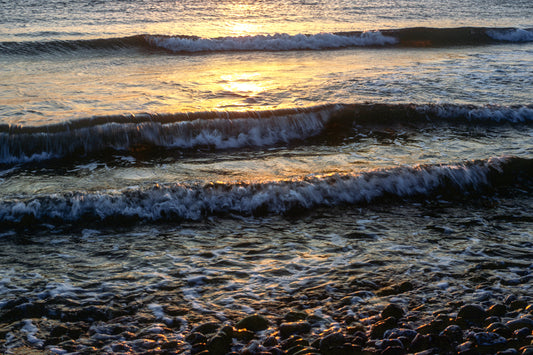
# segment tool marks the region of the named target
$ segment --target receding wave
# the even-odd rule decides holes
[[[79,50],[111,50],[128,48],[150,50],[158,49],[176,53],[220,52],[233,51],[278,51],[301,50],[319,50],[358,47],[381,47],[385,46],[418,47],[450,46],[461,45],[482,45],[505,42],[520,43],[533,42],[533,29],[476,27],[442,28],[416,27],[412,28],[309,34],[283,34],[234,36],[210,38],[184,35],[137,35],[120,38],[107,38],[79,40],[20,41],[0,42],[0,54],[35,54],[78,51]]]
[[[75,120],[57,124],[36,127],[26,126],[0,125],[0,164],[15,164],[23,162],[74,156],[86,156],[108,150],[125,151],[142,148],[195,149],[203,148],[213,150],[270,146],[309,139],[313,137],[342,135],[364,126],[403,124],[416,126],[432,122],[447,124],[531,124],[533,120],[533,106],[422,105],[408,104],[337,104],[298,109],[283,109],[267,111],[229,112],[220,111],[167,114],[144,114],[124,116],[101,116]]]
[[[323,206],[337,206],[376,203],[381,199],[407,199],[436,196],[440,198],[460,198],[476,193],[487,193],[492,188],[513,186],[520,177],[532,178],[533,160],[513,157],[505,157],[447,165],[429,165],[378,170],[359,174],[340,174],[291,180],[248,183],[169,184],[146,187],[131,187],[120,190],[93,192],[82,192],[12,198],[0,201],[0,224],[8,225],[44,223],[70,223],[104,221],[111,223],[125,221],[197,220],[214,215],[238,215],[243,216],[278,214],[291,214]]]

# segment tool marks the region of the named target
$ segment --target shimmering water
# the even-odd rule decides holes
[[[140,352],[158,347],[176,352],[192,352],[185,339],[194,326],[212,321],[232,325],[247,314],[262,313],[274,324],[290,310],[302,310],[318,319],[310,333],[316,335],[349,324],[348,317],[366,320],[391,300],[417,312],[414,328],[437,309],[453,310],[454,301],[496,303],[510,294],[530,298],[533,245],[531,183],[533,168],[533,7],[529,1],[246,1],[0,1],[0,352],[12,352],[24,347],[60,353],[85,352]],[[81,331],[67,340],[53,335],[60,323]],[[408,281],[414,288],[390,295],[383,290]],[[273,326],[257,337],[279,336]],[[241,351],[245,344],[236,342],[233,350]],[[119,325],[128,333],[109,330]],[[165,336],[155,341],[148,333]]]

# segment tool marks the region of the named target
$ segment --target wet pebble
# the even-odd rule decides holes
[[[405,312],[404,311],[402,307],[396,304],[390,304],[385,307],[381,313],[381,317],[384,319],[391,317],[398,319],[402,318]]]
[[[373,325],[372,326],[370,332],[370,337],[374,339],[378,338],[382,338],[384,334],[387,330],[395,328],[397,325],[397,319],[393,317],[387,317],[389,318],[379,321]]]
[[[463,332],[461,328],[457,325],[451,325],[447,327],[441,332],[441,335],[443,335],[447,337],[451,342],[456,343],[461,343],[463,340]]]
[[[487,314],[491,316],[494,316],[501,317],[505,315],[507,311],[507,307],[505,305],[501,304],[494,304],[487,310]]]
[[[260,315],[256,314],[252,315],[244,318],[238,322],[235,326],[238,329],[246,329],[252,331],[259,331],[267,329],[269,324],[268,320],[264,317]]]
[[[527,328],[531,330],[533,330],[533,319],[527,317],[523,317],[521,318],[516,319],[506,322],[506,326],[513,331],[523,328]]]
[[[294,322],[282,323],[279,327],[280,333],[282,337],[287,337],[291,335],[307,333],[311,330],[311,325],[309,322],[305,321],[296,321],[298,322]]]
[[[472,305],[466,305],[460,308],[459,313],[458,311],[457,317],[465,320],[470,321],[477,323],[481,323],[483,319],[485,319],[487,315],[487,314],[484,309],[480,306],[471,304]]]

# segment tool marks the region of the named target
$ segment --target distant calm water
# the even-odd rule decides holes
[[[184,351],[190,351],[183,339],[195,324],[210,321],[233,322],[250,313],[280,314],[290,309],[287,297],[307,300],[307,313],[323,316],[322,331],[339,321],[325,316],[331,305],[326,301],[314,304],[316,289],[334,299],[358,290],[370,291],[365,299],[351,299],[356,313],[388,301],[373,294],[375,288],[408,279],[426,288],[402,303],[438,298],[433,310],[454,299],[484,297],[497,300],[511,294],[532,295],[533,243],[532,221],[533,131],[533,4],[528,0],[275,1],[190,1],[0,0],[0,330],[0,352],[24,346],[60,353],[73,352],[72,348],[114,352],[118,343],[133,352],[139,351],[135,341],[102,336],[117,313],[83,318],[94,329],[74,345],[48,343],[50,321],[71,322],[76,318],[61,316],[92,306],[121,308],[132,324],[150,313],[158,323],[174,324],[174,334],[164,334]],[[502,266],[491,270],[492,286],[481,290],[465,272],[490,261]],[[184,310],[180,315],[169,315],[170,305]],[[14,317],[12,309],[26,304]],[[28,312],[42,304],[42,312]]]

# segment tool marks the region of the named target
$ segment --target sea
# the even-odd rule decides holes
[[[364,319],[392,301],[423,316],[458,303],[500,303],[508,297],[532,297],[533,286],[533,3],[529,0],[75,0],[0,0],[0,353],[84,353],[141,353],[156,348],[186,353],[194,352],[186,339],[195,326],[214,323],[231,325],[255,313],[273,321],[297,309],[318,319],[314,334],[345,326],[346,317]],[[377,292],[407,282],[412,286],[404,293]],[[277,336],[273,326],[258,337]],[[61,326],[76,330],[64,338]],[[233,351],[244,349],[236,342]]]

